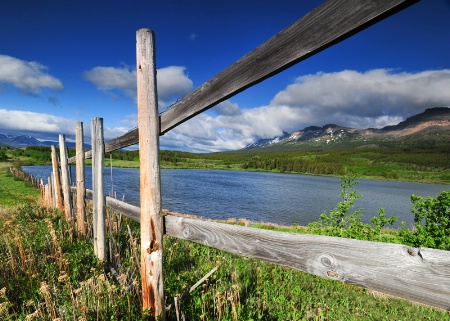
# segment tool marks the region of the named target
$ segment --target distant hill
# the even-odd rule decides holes
[[[450,108],[444,107],[427,108],[423,113],[410,117],[396,125],[386,127],[379,129],[370,128],[366,129],[359,129],[344,127],[334,124],[328,124],[321,127],[312,126],[290,133],[283,133],[283,135],[269,139],[262,139],[246,146],[244,149],[266,148],[275,149],[329,148],[344,147],[362,147],[405,146],[440,145],[449,144],[450,138]]]
[[[0,146],[8,146],[11,148],[19,148],[31,146],[49,146],[54,145],[58,146],[60,142],[52,141],[41,141],[29,135],[12,135],[0,134]],[[66,142],[67,147],[71,148],[75,148],[75,143],[71,142]]]

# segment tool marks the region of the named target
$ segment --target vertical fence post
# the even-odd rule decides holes
[[[76,199],[77,201],[76,205],[77,211],[77,229],[79,234],[86,236],[86,225],[85,223],[86,219],[85,196],[86,198],[85,179],[85,169],[84,165],[85,157],[84,147],[84,143],[83,122],[77,122],[76,125],[76,179],[77,195]]]
[[[63,197],[61,191],[61,186],[60,173],[58,160],[55,145],[51,145],[52,156],[53,178],[53,186],[55,205],[59,210],[63,211]]]
[[[141,269],[143,304],[143,310],[153,319],[165,320],[165,305],[163,281],[163,226],[161,204],[159,146],[159,125],[156,76],[154,34],[150,29],[141,29],[137,31],[137,44],[136,48],[137,60],[137,89],[140,167],[140,200],[141,214],[140,218],[141,230]]]
[[[93,215],[94,237],[94,250],[99,260],[104,260],[106,257],[106,244],[105,221],[105,203],[106,201],[104,191],[104,176],[103,172],[104,168],[104,148],[103,125],[103,118],[92,118],[92,173],[93,195]]]
[[[64,200],[64,211],[67,222],[72,221],[72,207],[70,190],[69,173],[69,168],[67,159],[68,159],[67,151],[65,141],[65,137],[64,133],[59,135],[60,155],[61,168],[62,188]]]
[[[52,183],[52,179],[50,175],[47,179],[48,181],[47,187],[48,185],[48,191],[47,206],[50,207],[54,207],[53,195],[53,191],[52,187],[53,187]]]

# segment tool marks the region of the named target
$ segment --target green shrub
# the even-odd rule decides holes
[[[411,200],[413,204],[412,208],[412,212],[415,216],[414,220],[415,224],[415,231],[408,230],[402,227],[401,234],[405,243],[418,247],[420,246],[445,250],[450,250],[450,191],[442,191],[436,198],[430,197],[424,200],[421,196],[411,195]]]
[[[396,216],[387,219],[383,208],[380,209],[377,216],[372,217],[370,221],[373,224],[366,224],[361,221],[363,208],[359,208],[352,213],[349,213],[354,206],[354,202],[363,196],[357,193],[354,187],[358,182],[354,176],[345,176],[341,178],[341,196],[343,200],[337,204],[335,208],[330,210],[329,214],[323,212],[320,216],[318,221],[310,223],[308,227],[312,233],[340,237],[374,241],[392,241],[392,238],[382,235],[382,229],[387,225],[391,225],[397,220]]]

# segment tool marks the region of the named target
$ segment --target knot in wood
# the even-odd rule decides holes
[[[321,262],[325,267],[329,267],[331,266],[331,262],[329,258],[327,257],[323,257],[321,258]]]
[[[332,255],[326,254],[322,254],[324,255],[319,256],[320,263],[325,267],[329,269],[334,269],[335,267],[335,259]]]
[[[184,227],[183,230],[183,237],[187,239],[189,238],[190,234],[189,228],[188,227]]]

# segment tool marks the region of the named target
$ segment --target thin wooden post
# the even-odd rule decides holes
[[[53,207],[54,205],[53,198],[52,181],[51,177],[49,176],[47,179],[48,183],[47,185],[48,189],[47,202],[47,206],[49,207]]]
[[[54,204],[59,210],[63,211],[64,206],[63,205],[63,196],[61,190],[61,183],[59,165],[56,149],[55,145],[51,145],[52,156],[53,178],[53,183],[54,199],[55,203]]]
[[[62,189],[64,200],[64,211],[66,219],[68,222],[73,220],[72,213],[72,207],[70,190],[69,173],[69,169],[67,160],[68,158],[66,146],[65,141],[65,135],[60,133],[59,137],[60,153],[61,171],[62,185]]]
[[[143,305],[143,311],[153,319],[166,320],[163,280],[163,225],[161,205],[160,169],[159,150],[159,125],[155,57],[154,34],[150,29],[139,29],[137,33],[137,88],[140,166],[140,200],[141,214],[140,218],[141,228],[141,270]]]
[[[58,207],[57,202],[55,195],[55,182],[53,170],[50,174],[51,193],[51,205],[53,208],[57,208]]]
[[[85,158],[84,147],[84,143],[83,122],[77,122],[76,125],[76,179],[77,195],[76,199],[77,201],[76,205],[77,211],[77,229],[79,234],[86,236],[86,225],[85,223],[86,219],[85,196],[86,198],[85,179],[85,169],[84,164]]]
[[[93,214],[94,236],[94,251],[99,260],[105,260],[106,256],[105,208],[104,180],[104,176],[103,172],[104,168],[104,148],[103,125],[103,118],[92,118],[92,173],[93,195]]]

